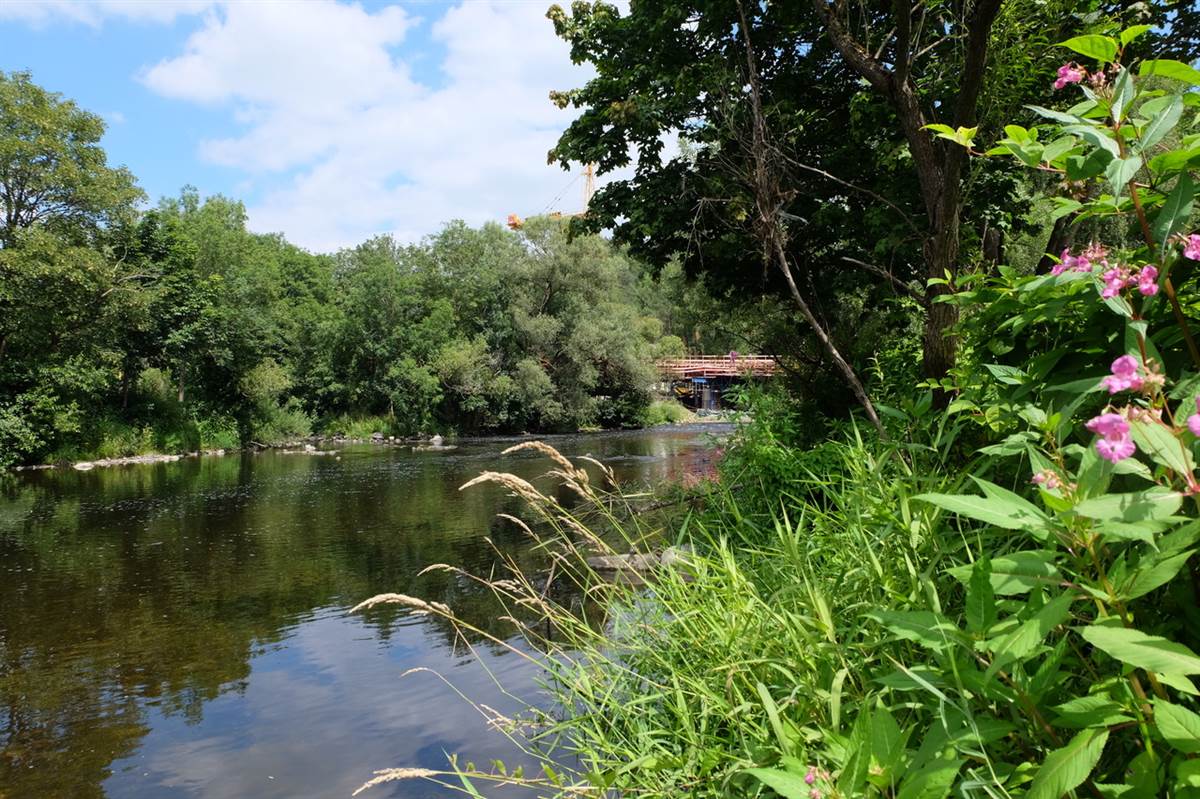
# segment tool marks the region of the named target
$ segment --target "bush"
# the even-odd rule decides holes
[[[642,421],[642,426],[647,427],[669,424],[678,424],[690,422],[695,420],[695,415],[680,403],[674,400],[655,400],[645,409]]]

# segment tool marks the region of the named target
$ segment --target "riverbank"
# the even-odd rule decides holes
[[[12,466],[11,472],[32,472],[58,469],[84,471],[114,466],[147,465],[205,458],[218,458],[250,452],[273,452],[288,454],[336,457],[341,447],[359,445],[393,447],[432,452],[451,451],[460,443],[476,443],[493,441],[498,443],[539,439],[554,440],[584,435],[711,427],[729,427],[750,420],[748,415],[735,412],[710,411],[702,415],[691,413],[678,421],[666,421],[638,428],[621,428],[610,430],[590,429],[561,433],[524,433],[511,435],[461,436],[446,440],[439,436],[401,437],[383,434],[374,430],[366,436],[318,435],[270,443],[254,441],[250,446],[207,449],[173,453],[165,453],[150,451],[114,457],[98,457],[67,460],[57,463]]]

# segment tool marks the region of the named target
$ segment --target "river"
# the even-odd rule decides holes
[[[496,513],[520,513],[519,503],[492,486],[457,489],[484,470],[509,471],[531,480],[551,467],[545,457],[498,455],[512,440],[478,440],[438,453],[364,444],[345,448],[336,456],[260,453],[76,472],[60,470],[0,478],[0,799],[236,797],[346,797],[380,767],[445,768],[449,752],[483,765],[495,757],[520,762],[511,746],[456,691],[508,713],[518,706],[496,689],[491,673],[518,695],[536,699],[536,669],[497,647],[466,651],[443,622],[393,608],[350,617],[346,609],[377,592],[395,591],[443,602],[468,619],[505,635],[488,597],[468,581],[440,572],[417,576],[426,565],[445,562],[485,574],[496,558],[487,536],[503,551],[520,553],[527,540]],[[728,429],[707,425],[546,438],[568,456],[590,454],[611,466],[626,484],[652,485],[707,469],[712,438]],[[459,795],[428,783],[396,783],[372,788],[367,798]]]

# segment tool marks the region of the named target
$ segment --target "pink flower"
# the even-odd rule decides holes
[[[1130,278],[1126,270],[1118,267],[1110,269],[1103,273],[1102,278],[1105,284],[1104,288],[1101,292],[1101,297],[1107,299],[1118,296],[1123,289],[1129,284]]]
[[[1049,469],[1045,469],[1033,475],[1032,482],[1048,490],[1054,490],[1060,488],[1062,484],[1061,480],[1055,472]]]
[[[1184,256],[1190,259],[1200,261],[1200,234],[1191,234],[1185,238],[1185,243]]]
[[[809,786],[813,785],[816,780],[817,775],[815,768],[810,768],[804,777],[804,782]]]
[[[1051,276],[1057,276],[1075,265],[1075,257],[1070,254],[1069,248],[1065,248],[1060,255],[1060,262],[1052,267],[1051,272]]]
[[[1105,378],[1102,382],[1111,395],[1126,390],[1140,391],[1145,382],[1140,372],[1138,361],[1131,356],[1125,355],[1116,359],[1111,365],[1111,375]]]
[[[1100,456],[1114,463],[1118,462],[1133,455],[1136,450],[1134,443],[1129,438],[1109,439],[1102,438],[1096,441],[1096,449]]]
[[[1087,429],[1106,438],[1119,438],[1128,436],[1130,429],[1128,421],[1121,415],[1116,413],[1105,413],[1088,421],[1086,425]]]
[[[1076,271],[1091,271],[1092,264],[1097,264],[1103,267],[1108,267],[1108,252],[1106,248],[1096,242],[1092,242],[1084,251],[1080,259],[1082,265],[1076,267]]]
[[[1145,296],[1153,296],[1158,292],[1159,288],[1157,283],[1158,271],[1153,265],[1145,265],[1138,274],[1136,279],[1139,292]]]
[[[1057,72],[1057,78],[1054,83],[1054,89],[1059,90],[1070,84],[1081,82],[1086,76],[1086,71],[1073,61],[1062,65]]]
[[[1195,403],[1197,411],[1197,415],[1191,415],[1187,420],[1187,428],[1196,436],[1200,437],[1200,396],[1195,397]]]
[[[821,795],[820,791],[816,789],[810,790],[810,799],[820,799]]]
[[[1121,415],[1116,413],[1106,413],[1090,420],[1086,425],[1087,429],[1101,436],[1096,442],[1096,449],[1100,456],[1114,463],[1131,456],[1136,450],[1135,446],[1129,436],[1130,428],[1128,421]]]

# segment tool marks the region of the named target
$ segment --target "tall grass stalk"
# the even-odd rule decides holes
[[[929,515],[908,505],[913,493],[944,486],[938,478],[920,481],[906,460],[855,437],[835,450],[838,469],[802,470],[769,507],[744,507],[745,498],[718,484],[706,496],[706,507],[663,529],[614,488],[612,472],[592,459],[572,462],[545,444],[528,442],[505,452],[535,448],[554,462],[548,475],[580,499],[570,507],[513,474],[487,472],[465,486],[495,482],[526,502],[531,522],[517,521],[545,556],[546,569],[532,574],[498,551],[505,568],[497,575],[473,575],[447,565],[434,566],[480,582],[494,594],[515,634],[506,641],[458,617],[451,608],[420,604],[414,611],[439,616],[457,628],[466,647],[483,638],[543,668],[546,702],[528,706],[520,721],[504,726],[505,735],[544,767],[537,775],[455,766],[432,775],[398,769],[381,772],[374,781],[420,777],[445,782],[476,796],[478,783],[536,786],[553,795],[701,796],[757,795],[762,787],[745,769],[808,757],[807,748],[825,730],[835,732],[846,727],[848,710],[866,701],[874,688],[865,677],[865,664],[898,647],[862,619],[866,610],[901,599],[922,600],[942,558],[956,558],[931,531]],[[596,556],[657,552],[665,544],[686,545],[645,580],[622,580],[598,571]],[[384,595],[364,603],[420,601]]]

